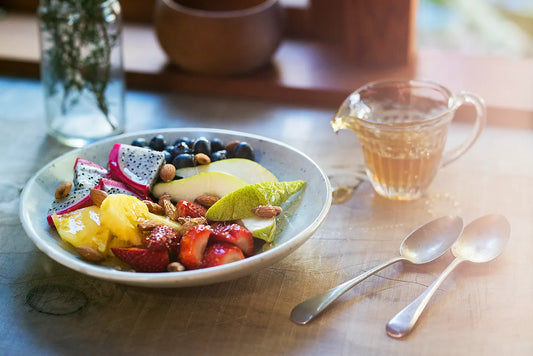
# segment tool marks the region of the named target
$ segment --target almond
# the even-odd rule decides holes
[[[197,153],[199,154],[195,154],[194,157],[195,162],[201,165],[206,165],[212,162],[209,156],[203,153]]]
[[[163,207],[157,203],[154,202],[150,200],[143,200],[143,201],[148,208],[149,212],[150,212],[157,215],[165,215],[165,211]]]
[[[277,216],[282,213],[282,208],[279,206],[273,206],[269,204],[270,205],[261,205],[256,207],[252,209],[252,211],[256,216],[264,218],[271,218]]]
[[[76,248],[76,250],[81,257],[83,259],[87,261],[93,262],[97,262],[102,261],[105,257],[102,253],[95,249],[90,247],[81,246]]]
[[[241,142],[237,140],[233,140],[235,141],[231,141],[228,143],[227,144],[225,148],[227,152],[231,154],[231,153],[235,147],[236,146]]]
[[[160,198],[159,196],[158,204],[161,206],[163,206],[163,201],[166,200],[170,200],[171,198],[171,197],[168,193],[164,193]]]
[[[170,272],[180,272],[185,271],[185,268],[181,263],[177,262],[171,262],[167,267],[167,271]]]
[[[72,187],[72,182],[68,181],[67,181],[58,186],[55,192],[55,199],[62,199],[66,197],[70,191]]]
[[[138,223],[137,226],[141,231],[147,231],[151,230],[157,226],[162,224],[161,223],[155,220],[145,220]]]
[[[171,220],[175,220],[176,221],[178,217],[178,213],[176,208],[168,196],[165,195],[160,198],[159,203],[163,208],[166,216],[168,216]]]
[[[206,193],[204,193],[195,198],[195,202],[207,208],[211,207],[214,204],[220,199],[217,195]]]
[[[107,198],[108,194],[105,192],[101,190],[95,189],[91,189],[90,192],[90,197],[94,204],[95,205],[99,207],[102,205],[103,201]]]
[[[168,182],[173,180],[175,178],[176,174],[176,169],[174,165],[170,164],[166,163],[168,164],[163,165],[160,171],[160,177],[164,182]]]
[[[187,217],[179,217],[177,221],[181,224],[181,228],[179,232],[182,236],[183,235],[191,228],[195,226],[202,225],[206,225],[208,220],[204,217],[193,218]]]

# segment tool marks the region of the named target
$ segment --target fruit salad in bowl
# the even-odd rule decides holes
[[[21,220],[29,236],[41,250],[60,263],[91,276],[128,284],[163,287],[199,285],[237,278],[269,265],[286,256],[311,236],[327,214],[331,200],[331,189],[325,175],[315,163],[302,153],[282,143],[262,137],[231,131],[208,129],[175,129],[144,132],[116,137],[66,154],[40,170],[28,183],[22,195]],[[40,213],[43,222],[35,221]]]

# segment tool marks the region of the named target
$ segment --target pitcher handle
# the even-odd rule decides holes
[[[465,104],[471,104],[475,107],[476,113],[476,118],[474,123],[474,127],[469,137],[459,146],[444,153],[441,165],[443,167],[454,161],[464,154],[476,141],[480,135],[486,123],[486,107],[483,99],[476,94],[469,92],[463,91],[456,95],[457,101],[455,105],[455,109]]]

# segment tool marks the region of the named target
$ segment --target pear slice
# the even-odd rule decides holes
[[[172,201],[185,200],[194,201],[199,195],[207,193],[222,197],[230,193],[247,185],[247,182],[239,178],[229,174],[220,172],[203,172],[196,175],[186,178],[176,180],[166,183],[159,183],[155,185],[152,190],[153,195],[158,198],[165,194],[169,194]]]
[[[176,175],[185,178],[193,176],[203,172],[220,172],[227,173],[242,179],[250,184],[268,181],[278,181],[275,175],[258,163],[249,159],[235,158],[231,158],[218,161],[216,161],[206,165],[201,165],[193,167],[187,167],[176,170]]]
[[[302,189],[305,185],[305,181],[298,180],[287,182],[264,182],[247,185],[226,195],[220,199],[208,209],[206,216],[209,220],[216,221],[224,221],[235,220],[254,217],[253,208],[262,205],[280,205],[292,195]]]
[[[276,218],[268,218],[252,217],[248,218],[241,219],[243,224],[252,234],[255,238],[261,239],[267,242],[273,242],[274,234],[276,230]]]

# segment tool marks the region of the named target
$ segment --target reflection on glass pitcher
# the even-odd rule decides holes
[[[341,129],[350,129],[356,132],[363,150],[367,175],[377,193],[387,198],[399,200],[412,200],[420,197],[433,180],[439,168],[455,160],[467,151],[478,138],[486,122],[486,111],[483,99],[473,93],[465,92],[454,94],[448,89],[435,83],[411,80],[389,80],[369,83],[352,93],[342,104],[331,123],[335,132]],[[477,115],[472,134],[463,144],[447,152],[443,152],[447,137],[448,126],[453,119],[456,109],[466,103],[471,104],[475,107]]]

